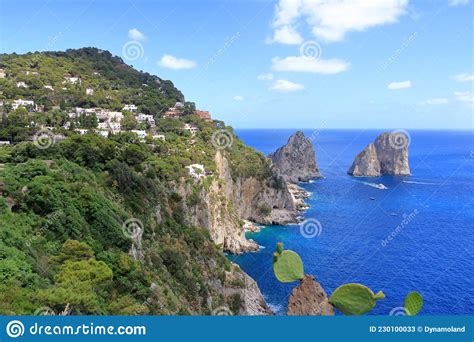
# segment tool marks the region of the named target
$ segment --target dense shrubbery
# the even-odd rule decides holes
[[[69,303],[76,313],[89,314],[105,314],[186,313],[203,310],[209,291],[205,281],[207,277],[221,277],[222,268],[213,270],[201,264],[206,259],[221,260],[225,258],[213,245],[206,230],[185,226],[179,210],[182,199],[164,191],[159,176],[152,179],[134,169],[144,169],[148,159],[156,157],[147,146],[139,143],[130,145],[113,158],[114,145],[119,142],[86,135],[72,137],[47,150],[40,150],[28,143],[2,148],[2,161],[6,163],[0,177],[5,184],[2,189],[0,242],[0,313],[5,314],[32,314],[38,307],[47,306],[59,313]],[[132,241],[121,231],[122,223],[129,217],[137,217],[145,224],[144,243],[149,252],[143,264],[133,260],[128,254]],[[168,204],[173,212],[170,217],[164,209],[162,222],[158,224],[153,217],[155,207]],[[152,303],[144,303],[153,294],[149,288],[153,281],[163,293],[163,298],[153,299]],[[9,198],[11,210],[7,209],[5,198]],[[140,156],[134,159],[130,153]],[[128,156],[122,159],[122,153]]]
[[[10,54],[0,54],[0,67],[8,71],[8,78],[0,79],[0,86],[3,92],[0,99],[35,98],[38,104],[45,105],[45,110],[51,109],[53,104],[71,107],[77,106],[86,108],[99,107],[120,110],[124,103],[133,103],[137,105],[141,112],[161,115],[164,109],[168,108],[176,102],[185,100],[182,93],[176,89],[171,81],[163,80],[150,74],[138,71],[125,64],[120,57],[112,56],[109,51],[104,51],[94,48],[84,48],[62,52],[39,52],[22,55]],[[71,84],[63,84],[65,74],[81,78],[81,83]],[[24,81],[30,88],[16,88],[16,81]],[[85,90],[88,86],[94,89],[94,95],[86,95]],[[54,90],[47,89],[43,86],[51,86]]]
[[[207,302],[210,296],[217,303],[223,303],[222,295],[208,286],[212,279],[224,280],[226,271],[230,271],[230,263],[212,242],[206,229],[190,226],[185,222],[184,204],[191,206],[199,204],[201,192],[208,190],[212,181],[216,179],[215,148],[211,140],[216,129],[233,130],[220,122],[206,122],[193,115],[173,120],[159,118],[161,110],[185,99],[172,83],[133,69],[106,51],[87,49],[17,55],[1,55],[0,68],[7,69],[8,77],[0,80],[1,99],[32,98],[48,112],[33,112],[21,107],[14,111],[4,105],[0,126],[0,140],[8,140],[14,144],[0,147],[0,273],[0,314],[33,314],[37,309],[45,306],[57,313],[68,310],[75,314],[169,314],[210,313]],[[104,138],[93,133],[79,135],[74,132],[75,125],[92,128],[97,120],[78,120],[67,130],[62,127],[68,118],[67,110],[75,106],[121,109],[125,103],[136,103],[142,113],[156,113],[158,128],[166,135],[166,141],[147,139],[141,142],[136,134],[128,132]],[[229,161],[233,177],[249,177],[264,178],[272,174],[264,157],[234,137],[233,144],[223,151]],[[133,241],[122,229],[122,225],[129,217],[143,221],[144,230],[142,239],[143,259],[138,262],[129,255]],[[184,179],[191,183],[186,167],[194,163],[203,164],[209,176],[194,187],[191,196],[184,198],[173,190],[173,186]],[[68,137],[45,149],[38,148],[30,141],[37,128],[30,125],[32,120],[38,124],[54,127],[54,131]],[[242,300],[236,295],[228,300],[228,304],[237,314]],[[199,128],[194,136],[182,130],[184,123],[192,123]],[[81,77],[81,84],[62,83],[65,75]],[[15,80],[25,81],[30,88],[16,88]],[[94,87],[94,94],[85,96],[86,86]],[[187,103],[185,111],[190,115],[193,110],[193,103]],[[136,123],[131,120],[128,128],[136,128]],[[45,84],[52,86],[54,91],[44,88]]]

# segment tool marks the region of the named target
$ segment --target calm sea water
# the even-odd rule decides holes
[[[285,314],[289,293],[297,283],[283,284],[276,280],[272,271],[272,256],[277,242],[282,241],[285,247],[299,253],[304,263],[305,273],[314,275],[329,295],[340,285],[349,282],[359,282],[368,286],[375,292],[382,290],[387,298],[378,302],[371,314],[389,314],[392,309],[402,306],[405,295],[414,290],[421,292],[424,299],[422,314],[474,314],[474,215],[472,199],[474,192],[474,135],[472,131],[410,131],[409,160],[413,176],[407,177],[355,178],[345,174],[356,155],[382,131],[348,131],[324,130],[320,132],[305,131],[306,136],[313,136],[318,163],[325,178],[302,186],[313,194],[308,202],[312,207],[304,214],[306,218],[317,219],[321,225],[320,234],[312,238],[305,238],[298,225],[265,227],[260,233],[248,233],[248,237],[257,241],[263,248],[259,252],[229,257],[255,279],[267,301],[278,314]],[[237,130],[237,135],[249,145],[266,154],[283,145],[295,130]],[[371,183],[383,183],[389,189],[383,190],[372,187]],[[395,235],[391,241],[383,242],[393,231]]]

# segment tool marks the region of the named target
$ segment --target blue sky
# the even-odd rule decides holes
[[[212,115],[238,128],[326,128],[473,129],[474,92],[473,85],[474,60],[473,21],[474,16],[472,0],[442,0],[420,1],[396,0],[343,0],[215,1],[137,1],[123,0],[29,1],[0,0],[1,52],[16,53],[95,46],[112,52],[137,68],[173,81],[189,101],[194,101],[199,108],[211,111]]]

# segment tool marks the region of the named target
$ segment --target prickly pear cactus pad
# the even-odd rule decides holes
[[[285,283],[300,280],[304,277],[304,269],[302,261],[300,257],[297,253],[290,250],[283,250],[283,246],[280,242],[277,246],[277,250],[274,254],[273,265],[273,270],[276,278],[281,282]]]
[[[418,314],[422,308],[423,304],[423,301],[422,296],[419,292],[415,291],[409,293],[406,297],[404,301],[404,305],[407,315],[413,316]]]
[[[353,283],[348,284],[345,284],[337,288],[333,293],[329,299],[330,303],[345,315],[361,315],[368,312],[374,308],[377,299],[381,299],[386,296],[380,291],[375,295],[369,288],[361,284]]]

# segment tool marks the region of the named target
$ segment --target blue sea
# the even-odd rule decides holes
[[[403,305],[404,298],[411,291],[418,291],[423,295],[424,306],[420,314],[474,314],[474,215],[472,199],[474,192],[474,135],[472,131],[410,131],[409,159],[412,175],[408,177],[355,178],[346,174],[355,156],[382,131],[323,130],[319,131],[303,130],[313,140],[318,164],[325,178],[301,185],[312,194],[308,201],[311,207],[304,215],[306,219],[316,219],[319,223],[315,236],[300,233],[300,226],[296,225],[264,227],[260,233],[248,233],[248,238],[254,239],[263,248],[258,252],[228,257],[256,280],[266,300],[277,314],[285,314],[289,295],[296,283],[285,284],[277,282],[272,271],[272,256],[277,242],[283,242],[285,248],[297,251],[303,260],[306,274],[313,274],[329,295],[340,285],[350,282],[363,283],[375,292],[382,290],[387,297],[377,302],[375,309],[370,314],[388,315],[392,310]],[[244,142],[267,155],[286,143],[289,136],[296,130],[236,130],[237,134]],[[373,187],[373,183],[382,183],[389,189],[383,190]]]

